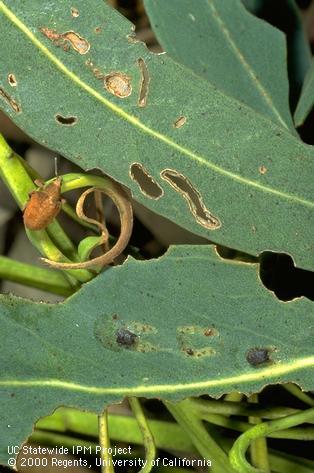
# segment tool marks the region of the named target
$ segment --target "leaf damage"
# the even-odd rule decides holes
[[[163,190],[153,177],[152,177],[144,166],[140,163],[133,163],[130,167],[130,176],[138,185],[141,191],[146,197],[157,200],[163,196],[164,192]]]
[[[139,92],[138,103],[139,107],[145,107],[147,103],[149,88],[150,77],[147,66],[143,58],[139,58],[137,62],[140,70],[141,76],[141,80]]]
[[[73,7],[71,7],[71,13],[72,17],[77,18],[79,16],[79,12],[78,9],[77,9]]]
[[[185,125],[185,124],[187,120],[185,116],[181,116],[177,118],[173,125],[176,129],[180,128]]]
[[[78,120],[79,119],[75,116],[64,116],[60,114],[56,114],[55,117],[56,120],[59,124],[67,126],[72,126],[76,124]]]
[[[90,48],[90,43],[86,39],[82,37],[77,33],[73,31],[69,31],[64,33],[59,33],[54,29],[46,27],[42,27],[38,29],[57,47],[62,47],[64,51],[69,51],[70,47],[71,47],[80,54],[83,55],[87,54]]]
[[[8,105],[15,111],[13,112],[19,113],[22,111],[21,107],[17,102],[17,101],[10,96],[11,95],[7,93],[4,88],[0,87],[0,97],[4,100],[5,100]]]
[[[132,92],[131,77],[124,73],[118,71],[112,72],[104,76],[104,85],[105,89],[113,95],[120,98],[125,98],[130,96]]]
[[[17,80],[14,74],[13,73],[9,73],[8,76],[8,81],[11,86],[12,87],[16,87],[17,85]]]
[[[162,178],[172,186],[188,203],[189,208],[195,219],[199,224],[211,230],[215,230],[221,227],[221,223],[219,219],[210,212],[205,206],[199,192],[185,176],[175,170],[169,169],[164,169],[160,174]]]

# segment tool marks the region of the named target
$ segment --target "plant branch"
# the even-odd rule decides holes
[[[245,457],[245,453],[251,442],[254,439],[267,436],[270,433],[280,430],[286,429],[314,419],[314,407],[296,414],[272,421],[266,422],[256,425],[240,436],[234,443],[229,454],[230,462],[237,471],[241,473],[265,473],[264,470],[257,469],[251,466],[247,461]]]
[[[190,437],[193,444],[200,454],[206,459],[212,462],[211,471],[214,473],[234,473],[234,470],[231,466],[225,453],[209,434],[199,418],[196,416],[192,405],[189,399],[188,399],[176,404],[165,401],[165,405],[177,421]]]
[[[99,417],[99,440],[101,448],[101,458],[102,462],[101,473],[114,473],[114,470],[112,462],[112,457],[109,452],[110,444],[110,440],[108,430],[108,416],[106,408],[103,413]]]
[[[147,421],[140,403],[138,399],[134,397],[130,397],[128,400],[134,415],[137,421],[142,434],[143,443],[145,448],[146,456],[146,463],[140,471],[140,473],[148,473],[152,470],[153,462],[156,456],[156,448],[154,438],[152,434]]]
[[[66,277],[60,272],[47,269],[14,260],[4,256],[0,256],[0,279],[4,279],[28,286],[33,287],[52,293],[67,297],[71,295],[74,291],[74,289],[71,285]]]

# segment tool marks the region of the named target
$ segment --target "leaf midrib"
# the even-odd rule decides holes
[[[249,383],[263,381],[268,383],[269,379],[277,377],[281,377],[286,374],[302,369],[313,368],[314,364],[314,356],[305,358],[297,359],[284,364],[279,364],[252,372],[229,377],[189,383],[152,385],[140,385],[133,387],[119,387],[121,388],[108,387],[90,386],[69,381],[61,381],[57,379],[27,380],[0,380],[0,387],[23,387],[27,388],[44,387],[70,390],[80,392],[86,392],[97,395],[112,394],[122,395],[149,394],[156,396],[156,394],[177,393],[189,389],[200,390],[218,387],[237,385],[241,383]]]
[[[0,0],[0,9],[7,18],[18,27],[43,54],[48,58],[67,76],[76,84],[94,97],[122,118],[137,127],[143,132],[159,140],[183,154],[216,172],[248,186],[254,187],[262,192],[276,195],[284,199],[294,201],[309,207],[314,207],[314,202],[304,199],[294,195],[283,192],[261,184],[257,182],[243,177],[222,168],[209,161],[186,148],[176,143],[166,136],[150,128],[144,124],[136,117],[129,114],[119,107],[105,98],[98,92],[82,80],[67,68],[47,47],[43,45],[19,18]]]

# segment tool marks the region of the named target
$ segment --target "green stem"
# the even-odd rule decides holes
[[[226,454],[213,439],[209,434],[201,421],[197,417],[189,399],[188,399],[176,404],[168,402],[165,402],[166,407],[177,421],[190,437],[193,444],[202,457],[211,462],[212,462],[211,469],[212,473],[234,473],[234,469],[231,467]]]
[[[143,442],[145,450],[146,456],[146,461],[145,465],[141,468],[140,473],[148,473],[151,471],[156,454],[156,449],[155,442],[147,421],[140,403],[138,399],[134,397],[130,397],[128,400],[133,413],[137,421],[142,434]]]
[[[87,449],[91,448],[92,453],[95,454],[98,443],[96,442],[84,441],[81,437],[77,438],[68,435],[57,434],[54,432],[35,430],[30,438],[31,443],[43,446],[62,446],[69,449],[71,452],[73,447],[75,453],[77,447],[82,447]],[[313,473],[314,469],[314,462],[301,457],[297,457],[277,451],[271,450],[269,456],[271,465],[271,469],[277,473]],[[181,456],[192,453],[197,453],[193,446],[190,450],[183,449],[181,450],[177,447],[175,437],[167,445],[168,448],[164,448],[156,442],[156,446],[167,451],[177,451],[181,453]],[[120,434],[116,438],[117,441],[131,443],[136,443],[137,438],[133,441],[132,436],[125,440],[122,425]],[[178,470],[171,468],[171,472],[176,471],[184,473],[192,473],[192,471],[184,469],[178,468]],[[132,456],[138,457],[140,454],[133,447],[132,452]],[[155,471],[164,471],[169,473],[169,468],[165,466]],[[109,430],[110,428],[110,421],[109,423]]]
[[[224,401],[235,402],[241,402],[243,400],[244,396],[242,393],[234,392],[233,392],[226,394],[224,397]]]
[[[83,412],[76,409],[62,407],[56,410],[51,416],[41,419],[37,422],[35,431],[31,436],[30,441],[41,445],[62,445],[69,448],[73,445],[91,446],[95,448],[96,442],[82,442],[82,436],[98,437],[98,420],[97,415],[89,412]],[[189,454],[195,454],[196,450],[189,437],[177,423],[152,419],[148,419],[148,425],[154,437],[157,448],[171,452],[178,452],[182,456]],[[130,444],[141,445],[142,441],[142,436],[136,420],[132,417],[123,415],[109,414],[108,419],[110,438],[115,441]],[[270,449],[269,456],[272,470],[281,473],[312,473],[314,470],[314,463],[309,460],[280,452]],[[228,452],[232,445],[230,440],[225,437],[223,439],[223,446]],[[70,432],[77,435],[78,438],[72,438],[55,432]]]
[[[26,233],[30,241],[37,250],[43,255],[54,261],[71,262],[59,249],[54,243],[49,236],[47,230],[32,231],[26,228],[25,229]],[[89,271],[82,269],[76,270],[69,269],[63,271],[70,276],[70,282],[73,282],[73,278],[77,281],[83,283],[88,281],[92,279],[93,275]]]
[[[206,421],[214,425],[241,432],[245,432],[251,428],[251,426],[249,423],[229,418],[224,416],[220,414],[205,414],[201,416],[201,419]],[[296,427],[291,429],[282,430],[268,434],[267,437],[272,438],[287,439],[305,441],[314,441],[314,429],[309,427],[305,428],[300,428]]]
[[[240,436],[234,443],[229,454],[230,461],[233,467],[240,473],[265,473],[264,470],[257,469],[251,466],[247,461],[245,457],[245,453],[251,442],[253,440],[260,437],[264,437],[273,432],[289,428],[314,419],[314,407],[305,411],[273,421],[266,422],[256,425]]]
[[[30,442],[38,445],[53,446],[62,446],[68,448],[71,453],[76,454],[82,453],[82,447],[85,452],[92,455],[99,456],[99,442],[95,440],[96,441],[91,441],[83,440],[82,437],[73,437],[73,433],[62,434],[41,430],[35,430],[32,434],[30,438]],[[131,453],[128,452],[120,455],[118,453],[115,457],[129,458],[140,457],[142,449],[141,446],[133,448]]]
[[[28,286],[33,287],[52,293],[67,297],[73,293],[73,288],[65,277],[61,272],[43,268],[20,262],[4,256],[0,256],[0,279],[4,279]]]
[[[52,223],[47,226],[46,229],[47,233],[56,247],[58,247],[65,256],[70,260],[79,261],[77,250],[71,239],[70,239],[56,219],[54,219]]]
[[[282,473],[313,473],[314,469],[314,462],[305,458],[297,456],[287,454],[277,450],[269,449],[269,456],[271,468],[271,472]],[[230,451],[232,447],[233,441],[225,436],[221,439],[223,448],[227,451]]]
[[[288,407],[284,407],[278,406],[274,407],[262,406],[257,406],[247,403],[242,403],[226,401],[218,401],[195,398],[191,398],[190,401],[193,408],[198,411],[198,415],[201,416],[208,413],[217,413],[225,415],[249,416],[255,416],[265,418],[273,419],[282,417],[300,412],[300,410]]]
[[[59,432],[63,432],[69,430],[79,435],[87,435],[93,437],[98,437],[98,421],[96,415],[88,412],[81,412],[75,409],[65,408],[59,408],[50,416],[39,420],[35,427],[42,429],[53,430]],[[160,449],[166,450],[170,449],[189,452],[195,450],[189,438],[177,423],[152,419],[148,419],[148,424],[156,443]],[[110,436],[111,438],[122,442],[129,443],[141,444],[143,440],[138,424],[134,417],[114,414],[108,414],[108,420]]]
[[[107,409],[105,409],[103,413],[99,416],[99,439],[101,450],[101,458],[102,462],[101,473],[114,473],[114,468],[112,462],[112,456],[110,452],[110,440],[108,430],[108,418]]]
[[[314,462],[304,458],[298,457],[274,450],[270,450],[269,459],[270,459],[271,471],[278,473],[313,473],[314,469]]]
[[[75,454],[77,451],[81,451],[81,448],[85,449],[85,451],[94,455],[96,454],[96,447],[98,446],[97,442],[92,442],[83,440],[79,438],[72,437],[68,435],[63,435],[52,433],[48,433],[44,431],[36,430],[32,435],[30,440],[34,444],[43,446],[49,446],[53,447],[57,446],[61,446],[68,449],[71,453]],[[175,467],[171,467],[171,473],[195,473],[195,470],[192,470],[184,468]],[[140,451],[136,451],[139,449],[132,448],[132,454],[123,454],[123,461],[127,458],[140,458]],[[154,469],[154,473],[170,473],[168,466],[159,466]],[[118,454],[115,458],[119,458]]]
[[[19,206],[22,209],[28,200],[30,191],[37,189],[31,178],[27,173],[21,161],[8,145],[0,133],[0,169],[1,177],[9,189],[12,195]]]
[[[84,440],[80,438],[73,437],[73,435],[67,434],[65,435],[53,432],[42,431],[36,429],[32,434],[30,438],[31,442],[38,445],[53,446],[62,446],[69,449],[73,453],[77,452],[76,447],[82,447],[86,449],[87,452],[90,448],[93,455],[96,453],[96,447],[98,446],[98,442],[94,441],[94,442]]]
[[[297,386],[291,383],[287,384],[283,384],[282,387],[285,389],[291,394],[306,404],[312,407],[314,407],[314,399],[305,393]]]
[[[257,468],[262,470],[266,473],[271,473],[270,470],[267,447],[267,442],[265,437],[262,437],[255,439],[251,442],[250,447],[250,452],[252,465],[253,465]],[[249,423],[259,425],[262,421],[260,417],[253,416],[249,416]],[[249,402],[256,404],[258,403],[258,398],[257,394],[253,394],[249,399]]]

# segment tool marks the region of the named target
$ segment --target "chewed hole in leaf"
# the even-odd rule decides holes
[[[209,347],[206,347],[201,349],[189,348],[191,347],[185,348],[186,347],[182,348],[182,352],[189,356],[189,357],[200,358],[205,357],[212,356],[216,354],[216,351],[213,349]]]
[[[142,193],[149,198],[157,200],[163,196],[163,190],[150,174],[148,172],[142,164],[138,163],[133,163],[130,167],[130,175],[133,180],[138,184]]]
[[[305,270],[295,267],[292,258],[288,255],[283,253],[263,252],[260,256],[260,278],[265,287],[273,292],[280,300],[289,301],[302,296],[314,301],[314,272]]]
[[[104,77],[104,86],[108,92],[117,97],[121,98],[125,98],[131,95],[132,92],[131,77],[121,72],[112,72]]]
[[[184,335],[193,335],[204,336],[202,335],[209,336],[215,336],[219,335],[219,333],[217,329],[213,327],[209,326],[203,327],[196,325],[195,326],[191,325],[186,325],[188,326],[181,326],[177,328],[178,335],[179,334]]]
[[[20,113],[21,112],[21,108],[19,104],[1,87],[0,88],[0,98],[4,99],[7,103],[16,113]]]
[[[213,327],[208,326],[204,327],[197,325],[186,325],[177,327],[177,340],[178,346],[181,352],[190,357],[197,358],[212,356],[216,354],[216,350],[213,346],[215,342],[214,338],[219,336],[218,330]]]
[[[147,102],[149,84],[150,78],[146,64],[144,60],[145,59],[139,58],[138,63],[141,75],[141,81],[139,95],[138,101],[138,105],[141,107],[145,107]]]
[[[56,114],[55,117],[56,120],[59,124],[68,126],[72,126],[76,124],[78,120],[78,118],[74,116],[68,116],[68,117],[60,115],[61,114]]]
[[[57,47],[62,47],[65,51],[69,51],[70,47],[71,47],[81,55],[85,55],[90,49],[90,45],[88,41],[77,33],[73,31],[68,31],[64,33],[59,33],[54,29],[46,27],[42,27],[38,29]]]
[[[71,10],[71,15],[75,18],[79,16],[79,12],[76,8],[72,7]]]
[[[185,124],[187,120],[185,116],[181,116],[177,118],[173,125],[176,129],[180,128],[185,125]]]
[[[185,198],[188,203],[189,208],[195,219],[199,224],[211,230],[218,229],[221,225],[220,220],[209,211],[205,206],[202,199],[201,195],[188,179],[183,175],[175,170],[169,169],[165,169],[160,173],[161,177],[165,180],[179,193]]]
[[[9,73],[11,74],[8,74],[8,80],[9,84],[13,87],[16,87],[17,85],[17,80],[14,74],[13,73]]]
[[[73,48],[74,49],[82,55],[86,54],[89,50],[90,49],[90,45],[88,41],[76,33],[72,31],[70,31],[64,34],[63,35],[64,39],[70,42]]]
[[[259,168],[259,173],[263,175],[264,174],[266,174],[267,170],[267,168],[263,165],[262,164]]]

